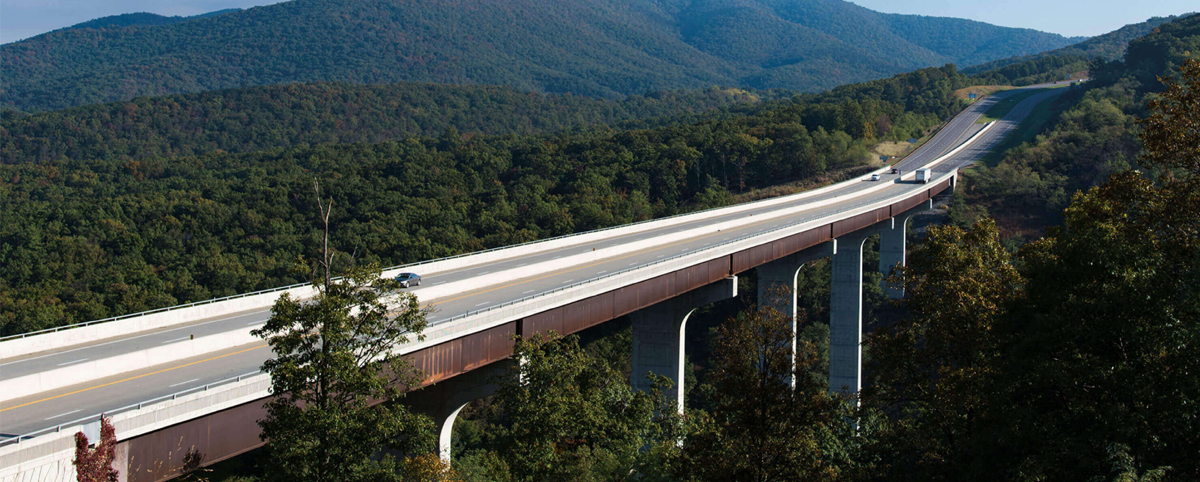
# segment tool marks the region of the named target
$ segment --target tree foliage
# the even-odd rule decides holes
[[[116,482],[119,478],[119,473],[113,466],[117,441],[115,434],[115,429],[109,418],[101,416],[100,421],[100,428],[99,439],[91,449],[89,439],[81,432],[75,433],[75,458],[71,461],[75,468],[76,479],[80,482]]]
[[[1193,58],[1185,61],[1180,68],[1180,78],[1176,81],[1165,81],[1166,91],[1149,103],[1150,114],[1142,123],[1145,130],[1142,139],[1145,151],[1144,162],[1155,167],[1180,169],[1194,173],[1200,172],[1200,118],[1196,114],[1200,109],[1200,59]]]
[[[798,339],[793,356],[794,333],[789,319],[770,307],[751,308],[720,325],[710,368],[709,382],[714,386],[712,410],[708,414],[694,413],[696,428],[685,436],[682,451],[673,464],[680,480],[711,481],[842,480],[848,471],[850,448],[854,446],[854,426],[850,419],[850,406],[845,399],[827,393],[826,382],[811,375],[812,369],[821,360],[813,344]]]
[[[521,360],[502,381],[495,399],[505,408],[504,422],[496,436],[497,451],[516,481],[578,480],[582,481],[635,480],[657,460],[662,451],[672,448],[679,429],[674,404],[658,389],[646,393],[630,388],[628,377],[580,347],[577,336],[561,337],[551,332],[516,341],[513,358]],[[659,379],[658,384],[671,382]]]
[[[1023,279],[1012,264],[1009,253],[1001,246],[996,225],[986,218],[967,231],[956,227],[930,228],[927,237],[911,252],[907,264],[888,282],[902,285],[905,291],[904,306],[908,308],[909,316],[870,335],[866,347],[871,360],[867,368],[872,377],[863,390],[864,406],[870,411],[892,414],[895,420],[875,427],[871,458],[880,462],[869,469],[873,477],[902,479],[943,480],[971,480],[970,461],[979,455],[971,437],[980,417],[994,402],[985,395],[985,383],[994,374],[994,359],[997,355],[996,323],[1011,303],[1022,295]]]
[[[956,229],[936,230],[904,277],[915,290],[907,301],[914,318],[871,339],[869,346],[881,382],[878,401],[903,403],[903,411],[881,403],[883,435],[871,444],[881,466],[869,478],[891,480],[922,478],[1026,480],[1194,480],[1200,476],[1200,418],[1200,382],[1192,375],[1200,369],[1200,225],[1200,171],[1190,164],[1191,145],[1158,143],[1150,161],[1177,168],[1157,180],[1135,171],[1125,171],[1075,197],[1063,214],[1063,224],[1020,250],[1011,261],[999,247],[997,231],[986,221],[966,236]],[[1153,104],[1151,114],[1200,115],[1194,104]],[[1147,122],[1142,137],[1149,147],[1176,126]],[[1198,72],[1185,67],[1180,82],[1195,83]],[[946,263],[924,264],[920,256],[937,253]],[[1183,90],[1168,86],[1169,97]],[[921,400],[929,392],[943,395]]]
[[[1159,78],[1170,78],[1200,51],[1200,15],[1191,15],[1162,24],[1148,35],[1132,40],[1123,61],[1095,64],[1090,71],[1092,79],[1080,88],[1064,94],[1054,104],[1043,106],[1051,128],[1042,133],[1030,132],[1026,143],[1005,153],[995,166],[977,167],[964,172],[966,189],[962,193],[968,204],[997,220],[1004,234],[1031,239],[1040,235],[1045,225],[1062,221],[1060,215],[1070,202],[1072,193],[1096,186],[1112,175],[1139,166],[1143,146],[1152,150],[1155,140],[1138,140],[1138,118],[1149,116],[1145,109],[1154,99],[1183,107],[1190,91],[1178,86],[1178,102],[1160,96],[1164,88]],[[1164,112],[1147,119],[1167,127],[1177,120],[1176,146],[1196,145],[1195,133],[1185,134],[1194,119]]]
[[[396,281],[379,278],[379,269],[360,266],[335,281],[327,275],[315,285],[319,292],[313,300],[302,301],[285,294],[275,303],[266,325],[251,332],[268,340],[276,357],[263,363],[263,370],[271,375],[273,398],[266,403],[267,417],[259,421],[264,441],[268,441],[265,476],[266,480],[397,480],[398,466],[390,455],[375,457],[383,447],[407,451],[427,444],[433,427],[428,419],[408,412],[402,404],[396,403],[405,389],[420,382],[420,374],[407,362],[393,353],[393,349],[421,333],[428,310],[421,308],[414,294],[400,292]],[[322,262],[327,266],[332,255],[327,248]]]
[[[127,159],[137,160],[164,159],[218,152],[239,153],[278,148],[333,143],[378,142],[416,136],[437,137],[452,128],[466,136],[518,134],[526,135],[609,125],[628,128],[667,124],[721,108],[755,103],[778,94],[718,88],[653,93],[608,100],[572,95],[540,94],[493,86],[462,86],[408,83],[364,86],[341,83],[314,83],[250,87],[203,93],[137,98],[129,101],[85,106],[31,115],[11,112],[0,114],[0,163],[46,162],[58,160]]]
[[[165,25],[64,29],[0,47],[0,69],[17,74],[4,83],[0,106],[22,110],[46,110],[139,97],[263,85],[321,81],[377,84],[410,81],[461,84],[505,85],[525,90],[609,97],[714,85],[816,91],[950,62],[967,65],[1066,46],[1076,40],[1049,33],[1001,27],[967,20],[878,13],[849,3],[811,0],[784,3],[756,0],[733,4],[679,1],[594,1],[565,4],[542,0],[482,3],[466,8],[452,1],[399,2],[384,0],[317,1],[299,0]]]
[[[1045,81],[1062,80],[1063,76],[1087,69],[1090,60],[1099,60],[1105,62],[1118,61],[1125,57],[1128,45],[1131,41],[1149,35],[1159,26],[1186,16],[1167,16],[1165,17],[1152,17],[1144,22],[1126,25],[1117,30],[1090,38],[1081,42],[1057,49],[1025,56],[1007,58],[972,66],[964,69],[964,73],[971,74],[997,83],[1006,82],[1013,82],[1017,85],[1027,85]],[[1033,66],[1050,66],[1051,72],[1029,69]],[[1056,78],[1042,76],[1047,73],[1053,73]]]
[[[317,245],[305,193],[313,175],[335,180],[330,187],[344,206],[332,219],[341,227],[330,238],[361,262],[390,266],[720,206],[732,199],[729,194],[864,166],[870,139],[905,139],[922,134],[961,103],[949,94],[966,80],[952,68],[929,69],[819,95],[764,103],[745,113],[670,124],[658,128],[494,137],[463,135],[451,128],[437,136],[368,144],[326,144],[232,154],[217,151],[202,155],[131,158],[119,153],[99,159],[65,159],[0,166],[0,332],[11,334],[298,283],[293,259],[318,256],[304,247]],[[890,119],[886,130],[876,130],[882,117]],[[154,141],[139,146],[156,150]]]

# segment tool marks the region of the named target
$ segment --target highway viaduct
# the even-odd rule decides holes
[[[416,292],[442,309],[426,331],[426,340],[396,348],[426,374],[424,389],[411,395],[413,406],[433,416],[440,431],[439,450],[447,457],[453,420],[466,402],[489,393],[488,378],[512,357],[512,339],[549,331],[568,334],[629,315],[634,335],[632,383],[641,388],[649,371],[675,380],[674,396],[682,409],[683,336],[689,316],[699,306],[736,295],[736,277],[755,269],[759,278],[760,300],[766,290],[794,291],[798,270],[813,259],[831,257],[830,388],[854,394],[861,386],[863,245],[868,236],[880,235],[880,272],[904,263],[906,220],[929,205],[933,197],[953,189],[960,168],[986,152],[1038,103],[1056,92],[1043,92],[1024,101],[1000,122],[985,124],[976,122],[993,100],[977,103],[946,124],[926,145],[898,164],[901,176],[882,170],[879,182],[857,179],[801,194],[398,268],[384,272],[421,271],[437,283]],[[117,468],[125,481],[158,481],[177,476],[188,451],[198,452],[210,464],[261,446],[255,421],[262,418],[270,380],[255,369],[269,353],[247,333],[269,315],[270,302],[283,291],[304,297],[307,287],[290,288],[0,341],[0,482],[72,480],[73,433],[96,433],[98,413],[110,413],[119,433]],[[196,370],[212,372],[215,366],[241,374],[174,392],[167,388],[187,385]],[[130,368],[114,372],[67,369],[98,360]],[[917,184],[911,172],[920,166],[934,169],[933,182]],[[795,296],[772,300],[782,312],[795,315]],[[148,381],[162,384],[131,395]],[[96,352],[96,360],[71,361]],[[209,329],[211,334],[175,336]]]

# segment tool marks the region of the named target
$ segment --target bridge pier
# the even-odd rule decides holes
[[[903,298],[903,287],[889,286],[886,278],[891,275],[896,266],[905,266],[906,260],[906,229],[907,217],[903,218],[894,217],[880,224],[878,231],[880,235],[879,248],[879,272],[885,277],[880,282],[884,295],[892,299],[898,299]]]
[[[755,268],[758,276],[758,289],[757,298],[759,306],[774,308],[791,320],[792,339],[791,344],[791,352],[795,354],[798,329],[796,317],[797,312],[796,293],[798,274],[805,264],[815,260],[831,256],[837,251],[837,240],[831,240],[759,266]],[[795,386],[794,376],[790,383]]]
[[[906,266],[906,246],[907,224],[917,212],[932,209],[932,200],[927,200],[916,207],[898,215],[878,225],[877,228],[880,235],[879,252],[879,271],[885,277],[881,282],[881,287],[885,295],[892,299],[902,299],[904,294],[903,287],[897,286],[893,287],[888,285],[886,278],[892,274],[892,270],[897,266]]]
[[[829,386],[832,393],[856,394],[861,389],[861,364],[863,257],[863,247],[867,238],[876,233],[876,228],[867,228],[838,237],[839,248],[831,260],[832,269],[830,303]]]
[[[437,452],[442,460],[449,462],[451,457],[453,426],[458,415],[465,406],[472,401],[493,395],[497,392],[498,386],[496,380],[507,373],[514,360],[506,359],[485,366],[410,393],[404,397],[403,402],[415,412],[424,414],[432,418],[438,435]]]
[[[631,385],[635,390],[649,391],[652,385],[646,376],[651,373],[668,377],[674,384],[665,394],[676,400],[678,411],[682,413],[685,401],[684,372],[684,356],[686,325],[689,318],[696,309],[705,305],[737,296],[737,277],[733,276],[685,293],[681,295],[634,312],[629,315],[632,322],[632,358]]]

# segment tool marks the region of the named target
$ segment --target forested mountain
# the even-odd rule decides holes
[[[1140,150],[1136,135],[1139,129],[1137,119],[1144,116],[1147,103],[1164,89],[1159,77],[1172,78],[1186,60],[1200,58],[1200,14],[1193,14],[1161,25],[1148,35],[1131,41],[1122,60],[1097,64],[1091,73],[1093,80],[1080,89],[1065,93],[1052,108],[1057,111],[1048,130],[1030,138],[1032,142],[1013,149],[994,167],[979,166],[966,172],[968,208],[963,208],[968,218],[984,214],[993,216],[1015,237],[1036,237],[1048,224],[1057,220],[1058,213],[1070,203],[1073,193],[1101,183],[1112,174],[1138,166]]]
[[[2,86],[0,105],[21,110],[44,110],[153,95],[292,82],[335,81],[365,84],[422,81],[442,83],[506,85],[525,90],[572,93],[603,97],[715,85],[812,91],[944,63],[971,64],[1062,47],[1076,41],[1056,35],[962,20],[878,13],[841,0],[569,0],[485,0],[466,4],[452,0],[405,2],[397,0],[298,0],[169,25],[58,31],[0,47],[0,68],[15,74]]]
[[[30,115],[11,111],[0,116],[0,164],[71,159],[122,159],[165,158],[221,151],[235,153],[308,144],[362,142],[377,142],[414,136],[438,136],[451,127],[466,135],[531,134],[600,125],[619,127],[643,126],[680,120],[680,116],[693,115],[728,106],[756,103],[775,93],[712,88],[702,90],[662,92],[610,100],[573,95],[537,94],[500,87],[405,83],[386,85],[357,85],[337,83],[262,86],[202,93],[138,98],[130,101],[86,106]]]
[[[962,69],[964,73],[975,74],[1003,68],[1011,65],[1055,57],[1076,60],[1102,59],[1106,61],[1115,61],[1123,58],[1129,41],[1149,34],[1160,25],[1188,16],[1153,17],[1144,22],[1127,25],[1117,30],[1085,40],[1069,46],[1045,52],[991,61]]]
[[[862,166],[872,158],[866,151],[874,139],[903,139],[920,136],[963,105],[951,94],[970,80],[947,65],[824,93],[754,105],[751,112],[639,130],[602,130],[574,133],[465,137],[450,129],[438,136],[383,142],[271,148],[239,154],[217,151],[201,155],[77,158],[0,165],[0,333],[8,334],[288,284],[301,280],[293,269],[297,256],[312,254],[315,214],[310,193],[314,176],[339,200],[334,219],[333,244],[360,261],[393,265],[647,219],[727,203],[733,193]],[[121,114],[108,119],[110,105],[85,123],[65,118],[58,138],[64,146],[86,145],[97,132],[116,132],[127,122],[138,122],[136,102],[115,107]],[[198,140],[185,127],[177,139]],[[318,85],[316,91],[339,86]],[[130,127],[133,132],[157,131]]]
[[[66,27],[66,29],[84,29],[117,28],[135,26],[146,26],[167,25],[196,19],[216,16],[242,10],[237,8],[231,8],[190,16],[166,16],[145,12],[130,13],[103,17]]]

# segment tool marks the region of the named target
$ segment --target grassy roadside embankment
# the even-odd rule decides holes
[[[1008,151],[1025,143],[1035,141],[1038,135],[1048,130],[1065,110],[1071,107],[1077,99],[1068,99],[1062,95],[1056,95],[1038,103],[1024,120],[986,155],[979,162],[992,168],[1000,162]]]
[[[1000,100],[986,111],[976,123],[983,124],[1001,119],[1010,112],[1013,108],[1024,100],[1032,96],[1042,92],[1047,89],[1034,89],[1015,94]]]

